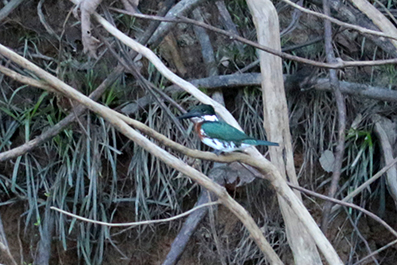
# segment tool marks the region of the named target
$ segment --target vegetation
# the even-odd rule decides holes
[[[58,92],[54,93],[21,82],[4,74],[0,74],[0,264],[39,264],[44,259],[49,264],[160,264],[165,258],[185,219],[181,218],[169,222],[126,227],[112,227],[79,220],[53,210],[52,206],[92,220],[113,223],[121,223],[165,219],[185,212],[193,207],[202,193],[202,188],[195,182],[130,140],[101,116],[87,110],[78,113],[77,102]],[[5,17],[0,16],[0,42],[85,95],[95,94],[102,85],[106,88],[97,99],[101,104],[127,115],[188,148],[209,151],[192,132],[192,124],[177,119],[181,109],[198,104],[199,100],[177,88],[147,59],[132,54],[129,48],[92,20],[96,57],[84,51],[80,19],[72,15],[74,7],[69,1],[27,1]],[[283,66],[296,170],[301,187],[327,195],[332,174],[319,160],[329,151],[333,152],[337,143],[338,115],[333,92],[318,89],[316,81],[328,77],[328,70],[283,58]],[[347,127],[341,179],[335,197],[341,200],[365,183],[386,165],[385,147],[375,125],[379,124],[387,131],[393,154],[396,138],[396,97],[385,101],[353,93],[344,94],[347,110]],[[208,214],[198,227],[178,264],[270,264],[238,218],[223,205],[215,207],[209,207]],[[396,239],[387,229],[357,210],[345,207],[333,212],[327,236],[345,264],[353,264]],[[267,181],[258,178],[243,185],[226,185],[229,194],[249,212],[283,262],[292,265],[293,255],[289,247],[283,221],[278,207],[276,193]],[[208,77],[208,66],[203,59],[201,48],[191,24],[177,23],[157,48],[154,39],[144,43],[175,73],[187,80]],[[302,13],[299,19],[291,23],[292,7],[281,1],[276,3],[282,29],[294,25],[281,39],[282,46],[292,55],[322,62],[326,57],[322,42],[323,28],[321,18]],[[260,82],[248,85],[201,87],[205,94],[221,93],[226,106],[247,134],[266,140]],[[250,73],[256,74],[260,71],[255,48],[220,34],[206,30],[215,53],[216,67],[219,75]],[[388,48],[376,42],[376,36],[361,35],[352,30],[333,25],[333,46],[336,56],[346,61],[382,60],[395,57]],[[376,214],[392,227],[397,228],[396,204],[386,178],[382,177],[366,187],[350,201]],[[339,80],[395,92],[396,64],[378,66],[365,65],[336,70]],[[96,11],[130,37],[142,42],[155,22],[120,13],[115,8],[125,8],[121,3],[104,1]],[[233,0],[224,2],[239,35],[251,41],[256,41],[256,33],[246,1]],[[215,163],[186,156],[153,138],[149,139],[203,173],[212,177]],[[216,3],[202,1],[199,8],[207,24],[220,28],[226,27]],[[397,255],[394,245],[364,261],[376,264],[394,264]],[[11,61],[4,54],[0,56],[0,66],[36,80],[43,80],[34,73]],[[321,222],[323,200],[307,195],[302,200],[317,222]],[[142,1],[138,7],[143,14],[157,14],[168,1]],[[32,144],[52,129],[54,134],[33,148],[13,156],[15,148]],[[382,12],[395,14],[397,7],[394,2],[381,0],[373,4]],[[317,1],[309,1],[304,8],[318,10]],[[55,130],[65,119],[71,119],[60,130]],[[259,151],[266,155],[267,147],[258,147]],[[394,16],[389,20],[397,26]]]

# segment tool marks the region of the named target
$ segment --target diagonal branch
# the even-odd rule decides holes
[[[397,40],[396,42],[397,34],[397,30],[396,28],[391,21],[384,16],[373,4],[366,0],[350,0],[357,8],[369,18],[370,18],[375,25],[383,32],[393,37],[391,41],[396,49],[397,47]]]
[[[305,8],[289,0],[282,0],[282,1],[295,8],[303,12],[322,18],[326,21],[329,21],[343,27],[353,29],[363,34],[371,34],[376,36],[383,37],[395,40],[397,40],[397,36],[393,35],[387,34],[383,32],[372,30],[359,26],[343,22],[330,16],[329,13],[322,14]]]
[[[0,52],[17,63],[31,71],[57,89],[61,92],[66,94],[71,98],[85,105],[94,112],[99,114],[106,120],[127,136],[146,150],[157,156],[168,165],[174,167],[194,180],[207,189],[215,193],[220,199],[233,213],[237,214],[246,227],[249,227],[251,235],[262,251],[267,254],[275,264],[279,264],[280,261],[263,237],[263,236],[252,219],[239,204],[232,200],[222,187],[215,184],[204,175],[190,167],[178,159],[156,145],[128,126],[124,121],[127,117],[120,114],[89,99],[77,91],[15,53],[0,44]],[[235,160],[252,166],[258,168],[262,175],[268,179],[279,194],[293,210],[304,225],[330,264],[340,264],[340,260],[336,252],[332,246],[322,233],[313,219],[303,204],[289,187],[278,171],[276,167],[267,160],[254,148],[247,149],[248,155],[239,155],[239,160]],[[229,112],[221,105],[211,99],[191,84],[172,73],[151,50],[141,45],[121,32],[96,13],[93,14],[103,27],[129,47],[141,54],[154,64],[158,71],[175,84],[180,86],[204,103],[213,105],[218,113],[225,121],[234,126],[240,128],[237,122]],[[206,157],[219,161],[213,153]],[[122,121],[119,116],[124,116]]]
[[[242,37],[233,33],[214,27],[203,22],[201,22],[184,17],[170,18],[166,18],[158,16],[147,15],[141,14],[132,14],[127,11],[113,8],[110,9],[118,12],[140,18],[160,21],[164,21],[178,23],[187,23],[196,25],[226,36],[232,40],[236,40],[249,45],[256,48],[267,52],[285,59],[291,60],[305,64],[311,65],[322,68],[331,69],[340,69],[349,67],[366,66],[373,66],[380,65],[393,64],[397,63],[397,59],[395,58],[382,60],[368,61],[344,61],[340,58],[336,61],[332,63],[325,63],[312,60],[293,55],[273,49],[268,47],[249,40]]]
[[[211,160],[215,161],[219,158],[219,162],[229,163],[239,159],[238,157],[232,155],[224,156],[215,156],[211,153],[198,151],[193,149],[190,149],[173,141],[142,123],[132,119],[129,119],[124,121],[133,126],[147,135],[168,147],[191,157],[201,159]],[[346,202],[353,196],[350,196],[342,200],[338,200],[303,188],[288,184],[292,188],[316,197],[338,204],[339,205],[333,207],[332,211],[334,211],[342,205],[343,206],[353,208],[358,210],[369,216],[381,224],[394,235],[397,236],[397,232],[381,219],[370,212],[354,204]],[[44,84],[44,83],[36,80],[29,77],[23,76],[0,65],[0,71],[17,80],[18,81],[52,92],[54,91],[52,87]],[[381,176],[397,162],[397,158],[396,158],[376,174],[370,180],[363,184],[366,187]],[[122,226],[148,224],[145,222],[139,222],[119,224],[112,224],[109,226]],[[184,216],[209,204],[205,204],[192,209],[179,216],[180,217]],[[355,191],[362,191],[362,186]],[[165,219],[161,221],[167,221],[169,219]],[[178,217],[170,217],[174,219]],[[121,115],[120,118],[125,117]],[[109,80],[108,76],[107,80]],[[162,220],[155,220],[160,221]]]
[[[94,101],[32,63],[0,44],[0,53],[12,60],[14,62],[27,69],[45,81],[58,91],[86,106],[87,108],[101,116],[123,134],[150,153],[158,158],[168,165],[176,169],[189,177],[208,190],[216,194],[221,202],[239,218],[249,231],[253,239],[272,264],[283,264],[280,259],[266,240],[262,232],[248,212],[229,195],[225,188],[216,183],[200,172],[189,166],[181,160],[161,148],[132,128],[124,121],[120,118],[122,115]]]
[[[22,145],[7,151],[0,153],[0,162],[15,158],[26,153],[31,151],[58,134],[86,110],[86,109],[83,105],[79,105],[74,107],[73,111],[68,115],[61,121],[52,127],[47,130],[39,136]],[[19,74],[5,67],[0,66],[0,72],[20,82],[39,88],[44,89],[50,92],[54,92],[54,89],[49,85],[43,82],[38,81],[32,78],[27,77]],[[116,81],[116,80],[123,71],[123,67],[118,67],[111,73],[109,75],[96,90],[91,93],[89,97],[94,100],[97,100],[112,83]]]
[[[130,127],[124,121],[128,120],[138,128],[139,122],[133,120],[93,101],[79,92],[12,51],[0,44],[0,52],[13,61],[32,72],[55,88],[69,97],[81,103],[94,112],[99,114],[106,120],[128,137],[149,152],[158,157],[168,165],[175,168],[185,174],[189,176],[195,181],[208,190],[215,193],[225,206],[229,208],[233,213],[237,215],[250,232],[253,238],[260,248],[274,264],[281,264],[281,262],[262,234],[250,215],[237,203],[231,198],[224,188],[208,179],[205,175],[188,166],[182,161],[162,149]],[[330,264],[337,264],[338,257],[332,246],[321,232],[316,223],[302,203],[288,186],[275,167],[255,150],[247,150],[250,155],[242,154],[232,154],[221,158],[211,153],[205,153],[195,150],[191,151],[183,146],[179,145],[182,149],[188,150],[187,154],[197,154],[199,158],[212,160],[220,162],[231,161],[238,161],[256,167],[271,183],[275,189],[286,201],[299,217],[300,221],[304,224]],[[162,135],[162,141],[166,142],[166,137]]]

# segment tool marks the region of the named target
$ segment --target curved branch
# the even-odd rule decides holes
[[[283,178],[277,168],[266,159],[254,148],[249,148],[247,158],[240,162],[248,164],[259,169],[263,176],[266,176],[280,196],[281,196],[297,215],[299,219],[305,226],[310,235],[311,235],[330,264],[341,264],[340,259],[332,246],[321,231],[303,204],[295,194],[288,186]],[[187,92],[193,95],[199,100],[204,103],[213,105],[220,116],[228,123],[240,129],[240,126],[231,114],[221,105],[210,98],[191,84],[171,72],[151,50],[141,45],[124,34],[96,13],[94,15],[99,23],[110,33],[132,49],[140,53],[156,66],[158,71],[175,84],[180,86]],[[230,206],[229,208],[233,213],[234,211]]]
[[[217,156],[209,152],[204,152],[188,148],[173,141],[142,123],[141,122],[128,118],[124,121],[133,126],[140,131],[158,141],[162,144],[185,155],[195,158],[200,159],[216,161],[224,163],[230,163],[239,160],[239,153],[231,153],[230,155],[222,156]],[[339,205],[333,207],[331,211],[334,211],[342,205],[348,207],[361,211],[380,223],[388,230],[397,237],[397,232],[394,230],[386,223],[378,217],[370,212],[354,204],[345,202],[351,198],[351,197],[339,200],[325,196],[303,188],[288,184],[291,187],[300,191],[316,197],[334,202]],[[48,91],[49,92],[54,92],[52,87],[34,79],[29,77],[23,76],[0,65],[0,71],[15,79],[20,82],[28,84]],[[396,158],[371,178],[370,183],[377,179],[381,176],[397,162],[397,158]],[[122,226],[146,224],[145,221],[141,223],[130,223],[111,225],[109,226]],[[185,213],[186,214],[199,209],[200,207],[192,209]],[[2,154],[6,154],[8,152],[0,153],[0,161],[2,161]],[[106,79],[108,84],[112,78],[109,77]],[[124,119],[125,115],[120,115],[120,118]],[[365,183],[364,188],[367,187],[369,183]],[[359,192],[363,189],[361,186],[358,190]],[[108,225],[106,222],[102,225]],[[14,149],[20,149],[18,147]],[[201,206],[206,206],[206,204]],[[25,144],[21,146],[27,145]]]
[[[188,23],[196,25],[208,29],[226,36],[230,39],[239,41],[254,47],[285,59],[291,60],[305,64],[311,65],[322,68],[331,69],[341,69],[349,67],[366,66],[375,66],[380,65],[393,64],[397,63],[397,58],[383,60],[369,61],[344,61],[339,57],[336,62],[332,63],[325,63],[312,60],[296,56],[267,47],[246,39],[230,32],[211,26],[207,24],[183,17],[171,18],[167,18],[156,16],[147,15],[139,14],[132,14],[126,11],[118,9],[113,8],[111,9],[121,13],[145,19],[164,21],[178,23]]]
[[[369,211],[359,206],[352,203],[350,203],[327,196],[306,189],[301,187],[290,184],[288,184],[291,188],[295,189],[307,194],[324,200],[329,201],[340,206],[343,206],[358,210],[358,211],[362,212],[379,223],[383,226],[392,234],[397,238],[397,231],[395,230],[383,220],[376,215]]]
[[[359,26],[348,23],[343,22],[337,19],[333,18],[326,14],[319,13],[305,8],[289,0],[280,0],[291,6],[301,11],[324,19],[341,26],[347,28],[353,29],[363,34],[371,34],[376,36],[383,37],[395,40],[397,40],[397,36],[393,36],[379,31],[372,30]]]
[[[232,212],[237,216],[249,231],[253,239],[272,264],[283,264],[280,259],[266,240],[262,232],[248,212],[229,195],[225,188],[216,183],[200,172],[184,163],[183,161],[164,150],[126,124],[121,118],[122,115],[94,101],[50,74],[4,46],[0,44],[0,53],[9,58],[9,59],[32,72],[45,81],[58,91],[86,106],[87,108],[101,116],[123,134],[150,153],[158,158],[168,165],[176,169],[189,177],[208,190],[216,194],[221,202]]]
[[[53,206],[50,207],[51,209],[66,215],[77,219],[82,221],[106,226],[111,227],[127,227],[145,225],[167,222],[168,222],[184,217],[191,214],[193,212],[202,208],[217,205],[221,203],[217,201],[213,202],[211,202],[199,205],[183,213],[168,218],[155,220],[150,220],[134,222],[122,223],[112,223],[100,221],[95,220],[83,217],[69,212],[58,208]]]
[[[69,114],[62,120],[55,125],[50,128],[40,135],[20,146],[14,148],[10,150],[0,153],[0,162],[15,158],[26,153],[31,151],[58,134],[86,110],[86,109],[83,105],[79,105],[74,107],[73,111]],[[39,88],[43,89],[50,92],[57,92],[53,87],[43,82],[41,82],[32,78],[21,75],[7,68],[0,65],[0,72],[20,82]],[[96,90],[91,93],[89,97],[94,100],[97,100],[103,93],[118,77],[122,73],[123,69],[122,67],[117,67],[102,83]]]

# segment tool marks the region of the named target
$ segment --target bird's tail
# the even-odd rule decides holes
[[[251,139],[247,139],[243,141],[243,143],[251,145],[258,145],[275,146],[279,146],[279,144],[274,142],[267,141],[261,140]]]

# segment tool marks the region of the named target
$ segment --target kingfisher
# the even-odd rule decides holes
[[[195,124],[194,128],[200,139],[203,143],[215,149],[214,153],[218,155],[223,152],[227,153],[235,151],[242,151],[251,146],[265,145],[268,146],[279,146],[278,143],[271,142],[262,140],[258,140],[247,135],[243,132],[228,124],[226,122],[220,121],[216,115],[214,108],[210,105],[201,104],[192,108],[190,111],[185,114],[178,117],[180,119],[184,119],[191,118]]]

